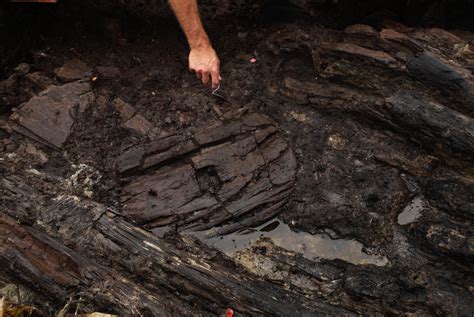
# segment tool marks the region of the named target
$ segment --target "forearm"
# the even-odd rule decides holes
[[[191,49],[189,55],[189,70],[194,71],[204,84],[212,83],[212,87],[217,88],[221,79],[220,74],[220,61],[210,42],[209,38],[203,27],[199,14],[197,0],[169,0],[172,8],[186,36]]]
[[[170,0],[170,5],[176,16],[185,34],[191,49],[202,47],[211,46],[211,44],[207,34],[205,31],[200,18],[198,9],[197,0]]]

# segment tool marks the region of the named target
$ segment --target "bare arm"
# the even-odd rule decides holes
[[[191,71],[195,71],[205,85],[212,79],[212,85],[215,89],[219,83],[220,79],[220,62],[215,51],[203,26],[199,14],[197,0],[170,0],[170,4],[187,38],[191,50],[189,56],[189,67]]]

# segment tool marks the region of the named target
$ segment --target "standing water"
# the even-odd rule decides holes
[[[250,247],[260,238],[269,238],[277,246],[289,251],[295,252],[303,255],[303,257],[314,260],[318,258],[331,260],[338,259],[360,265],[368,264],[380,266],[386,266],[389,262],[385,256],[368,254],[363,251],[363,245],[359,242],[354,240],[340,239],[332,239],[325,235],[317,234],[313,235],[305,232],[295,232],[286,224],[274,219],[257,228],[241,231],[221,237],[205,238],[211,231],[203,232],[194,232],[191,234],[205,242],[210,246],[215,248],[230,256],[234,255],[237,252]]]

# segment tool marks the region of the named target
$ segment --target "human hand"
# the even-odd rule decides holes
[[[190,71],[194,71],[204,84],[211,82],[213,88],[217,88],[221,79],[220,74],[220,61],[215,51],[209,44],[208,46],[192,48],[189,55],[189,67]]]

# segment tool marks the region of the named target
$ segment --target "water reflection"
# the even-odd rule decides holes
[[[424,201],[421,197],[415,197],[410,204],[405,207],[403,211],[399,214],[398,218],[398,222],[400,225],[404,225],[409,224],[416,221],[418,218],[422,216],[422,212],[426,207],[426,205]]]
[[[295,232],[286,224],[277,220],[272,220],[256,228],[234,233],[226,236],[207,239],[205,238],[209,232],[193,232],[192,234],[204,241],[209,245],[231,256],[237,252],[249,247],[261,237],[270,238],[274,244],[286,250],[302,254],[305,258],[312,259],[322,258],[331,260],[338,259],[352,263],[361,265],[368,264],[382,266],[388,264],[388,260],[385,256],[375,255],[371,255],[363,252],[363,245],[359,242],[354,240],[338,239],[332,239],[325,235],[316,234],[314,235],[304,232]]]

